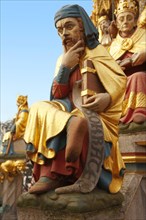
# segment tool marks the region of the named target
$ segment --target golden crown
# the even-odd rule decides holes
[[[117,6],[117,8],[114,13],[116,16],[121,13],[127,11],[131,12],[135,15],[136,15],[138,11],[138,7],[136,6],[136,2],[133,0],[120,0]]]

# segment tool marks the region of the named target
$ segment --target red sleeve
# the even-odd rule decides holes
[[[58,82],[54,80],[52,88],[52,93],[53,97],[58,99],[67,97],[69,93],[69,85],[68,84],[64,84],[56,83]]]

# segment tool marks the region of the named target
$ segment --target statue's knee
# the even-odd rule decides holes
[[[73,117],[71,121],[71,127],[73,127],[73,128],[78,130],[79,132],[80,133],[86,130],[87,130],[88,127],[87,120],[86,118],[78,117]]]
[[[145,120],[146,122],[146,117],[141,115],[137,115],[133,118],[133,122],[140,124],[144,122]]]
[[[80,116],[79,120],[81,129],[87,130],[88,126],[87,119],[85,118],[81,118]]]

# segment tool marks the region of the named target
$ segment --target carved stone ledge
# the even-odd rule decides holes
[[[139,164],[143,163],[146,164],[146,131],[140,131],[142,132],[137,132],[124,134],[124,133],[119,135],[119,145],[122,156],[125,163],[135,164]]]

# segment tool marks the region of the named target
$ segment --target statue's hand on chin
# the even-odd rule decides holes
[[[84,52],[84,47],[81,40],[78,41],[78,42],[65,53],[64,54],[62,60],[62,65],[71,69],[72,68],[78,64],[80,59],[81,54]]]

